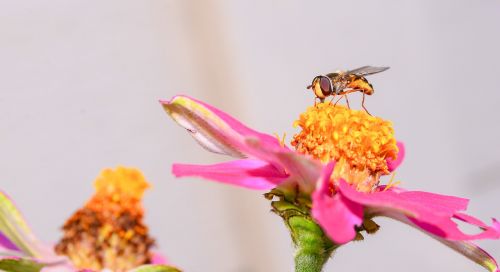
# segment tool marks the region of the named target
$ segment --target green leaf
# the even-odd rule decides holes
[[[11,272],[39,272],[44,266],[43,264],[35,262],[35,261],[24,259],[4,259],[0,260],[0,271]]]
[[[129,272],[182,272],[179,269],[171,266],[163,265],[143,265]]]

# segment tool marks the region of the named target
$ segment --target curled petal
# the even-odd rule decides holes
[[[30,257],[38,258],[43,256],[43,252],[40,246],[41,244],[35,236],[25,221],[22,215],[13,202],[4,192],[0,192],[0,245],[5,248],[16,251]]]
[[[180,125],[189,131],[191,134],[199,143],[210,151],[235,157],[248,157],[248,150],[246,150],[244,142],[246,138],[253,138],[258,139],[265,146],[271,148],[280,148],[281,146],[277,138],[269,135],[258,132],[247,127],[229,115],[212,106],[192,98],[185,96],[175,96],[170,101],[160,100],[166,112]]]
[[[174,164],[172,168],[173,174],[178,177],[191,176],[196,176],[228,184],[235,185],[251,189],[266,190],[273,188],[287,178],[288,175],[280,171],[273,166],[266,162],[258,160],[244,159],[210,165],[200,165]]]
[[[471,260],[492,272],[500,272],[500,270],[496,261],[493,257],[484,250],[479,247],[475,244],[467,241],[451,241],[440,238],[434,236],[434,238]]]
[[[403,142],[397,142],[397,146],[399,150],[398,153],[397,157],[395,160],[389,159],[388,158],[386,162],[388,167],[388,170],[392,172],[397,169],[402,162],[403,162],[405,155],[405,147]]]
[[[311,212],[313,217],[319,224],[330,238],[337,244],[344,244],[354,239],[356,235],[355,226],[360,226],[363,221],[363,207],[340,194],[335,194],[333,197],[329,187],[331,174],[333,170],[333,163],[329,163],[325,168],[318,182],[316,191],[312,194],[313,204]]]

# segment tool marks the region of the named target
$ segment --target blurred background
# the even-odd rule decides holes
[[[499,106],[500,100],[500,22],[498,1],[228,1],[216,0],[194,1],[61,1],[3,1],[0,6],[0,188],[12,196],[42,240],[55,241],[61,237],[60,225],[93,194],[92,183],[102,168],[120,165],[139,167],[154,187],[145,195],[146,220],[160,250],[175,264],[189,271],[292,271],[292,243],[280,218],[269,212],[270,206],[261,193],[195,179],[175,179],[170,172],[172,162],[209,163],[228,159],[207,153],[164,113],[157,101],[182,93],[197,97],[226,111],[250,126],[264,132],[293,135],[292,123],[305,108],[313,104],[313,95],[305,89],[315,75],[367,65],[390,66],[391,70],[369,77],[376,94],[367,98],[366,104],[371,113],[393,121],[398,139],[406,143],[408,157],[396,175],[405,188],[423,190],[472,198],[469,212],[489,222],[491,216],[500,216],[500,144]],[[482,271],[480,267],[411,227],[386,219],[378,219],[382,229],[362,242],[352,243],[341,248],[324,271]],[[484,241],[479,243],[500,259],[500,243]],[[351,105],[360,107],[358,94],[352,94]]]

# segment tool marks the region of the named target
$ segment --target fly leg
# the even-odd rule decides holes
[[[347,105],[347,106],[350,110],[350,106],[349,101],[347,97],[347,95],[344,95]]]
[[[333,101],[334,100],[336,95],[334,94],[332,94],[332,97],[330,101],[329,102],[331,105]]]
[[[363,91],[362,102],[362,107],[371,117],[371,115],[367,109],[366,108],[364,104],[365,100],[365,94]]]
[[[334,103],[334,106],[336,106],[339,101],[343,98],[343,95],[341,95],[339,99]]]
[[[340,98],[335,102],[335,106],[342,98],[346,97],[345,98],[347,104],[347,106],[350,110],[350,105],[347,95],[350,93],[355,92],[355,90],[345,90],[341,92],[337,95],[340,95]]]

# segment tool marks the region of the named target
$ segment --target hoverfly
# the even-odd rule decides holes
[[[364,66],[359,68],[347,71],[338,71],[324,75],[320,75],[315,77],[312,82],[307,88],[312,90],[318,99],[322,102],[324,102],[325,98],[331,95],[333,96],[332,100],[336,95],[340,95],[345,98],[349,108],[349,102],[347,96],[347,94],[354,92],[362,92],[363,96],[362,101],[362,106],[365,111],[369,113],[364,105],[365,95],[372,95],[374,92],[373,86],[366,80],[365,76],[382,72],[390,68],[388,67],[382,67]]]

